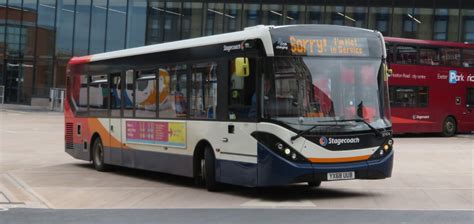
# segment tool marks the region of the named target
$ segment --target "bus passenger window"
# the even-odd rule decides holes
[[[125,81],[125,88],[122,92],[124,99],[124,117],[133,117],[133,105],[134,95],[133,91],[134,89],[133,85],[134,81],[134,71],[132,70],[128,70],[127,72],[126,70]]]
[[[435,48],[426,48],[422,47],[421,49],[420,47],[420,64],[425,65],[438,65],[440,64],[440,60],[439,49]]]
[[[463,55],[462,59],[463,59],[462,67],[474,67],[474,49],[463,49],[462,53]]]
[[[120,86],[121,80],[120,73],[116,73],[114,74],[110,74],[111,85],[110,94],[111,113],[111,117],[119,117],[121,116],[120,112],[121,108],[121,97],[122,99],[121,92],[121,84]]]
[[[198,63],[192,65],[192,72],[191,107],[190,115],[192,118],[203,119],[216,119],[217,99],[217,74],[218,70],[217,63],[213,62],[209,62],[205,63]]]
[[[108,115],[109,101],[109,89],[107,75],[94,75],[89,77],[89,115],[95,117],[105,117]]]
[[[185,118],[187,115],[187,64],[178,64],[165,67],[159,69],[159,77],[158,81],[159,89],[159,118]]]
[[[428,87],[418,86],[413,87],[401,86],[391,86],[389,90],[390,92],[390,103],[392,107],[405,107],[409,108],[422,107],[428,107]]]
[[[417,48],[413,46],[406,46],[398,45],[396,49],[396,63],[401,64],[416,64],[417,62]]]
[[[146,71],[136,72],[136,78],[134,92],[135,99],[134,103],[135,107],[135,117],[152,118],[156,117],[156,101],[157,97],[156,76],[156,70],[148,70]]]
[[[389,43],[386,43],[386,47],[387,61],[388,63],[392,63],[393,61],[393,45]]]
[[[87,75],[77,75],[71,77],[72,81],[71,80],[71,85],[69,86],[71,93],[71,103],[72,103],[71,107],[76,114],[79,115],[85,115],[87,112]]]
[[[256,119],[257,115],[257,102],[256,81],[255,67],[256,65],[256,59],[248,58],[250,76],[238,76],[236,73],[235,60],[229,60],[229,91],[228,100],[229,104],[228,109],[229,119],[234,120],[251,120]]]
[[[450,48],[442,48],[441,51],[441,65],[444,66],[460,66],[460,58],[461,56],[460,49]]]

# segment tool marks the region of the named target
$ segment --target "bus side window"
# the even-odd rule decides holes
[[[417,64],[417,52],[418,54],[417,48],[413,46],[403,45],[398,45],[396,48],[396,63],[399,64]]]
[[[105,117],[108,115],[109,103],[109,87],[107,75],[93,75],[89,77],[89,86],[88,91],[89,101],[89,115],[93,117]]]
[[[249,65],[249,76],[238,76],[235,71],[235,59],[229,60],[229,91],[228,100],[229,104],[228,108],[229,120],[249,120],[256,119],[257,115],[257,101],[256,82],[256,78],[255,69],[256,59],[247,58]]]
[[[137,72],[135,76],[135,86],[134,90],[135,102],[134,101],[135,109],[135,117],[148,118],[155,118],[156,116],[157,89],[156,86],[156,70],[144,70],[143,71]]]
[[[389,43],[386,43],[386,47],[387,61],[388,63],[392,63],[393,61],[393,45]]]
[[[192,79],[191,100],[190,117],[198,119],[216,119],[217,103],[217,77],[218,67],[217,63],[213,62],[206,62],[204,63],[197,63],[192,65]]]
[[[421,47],[420,50],[420,64],[425,65],[438,65],[440,64],[440,60],[439,49],[437,48],[431,48]]]
[[[132,70],[127,70],[125,76],[125,89],[122,90],[122,94],[124,103],[124,117],[133,117],[133,112],[134,104],[133,106],[134,98],[134,92],[133,94],[134,89],[133,85],[134,81],[134,71]]]
[[[441,65],[444,66],[460,66],[460,60],[461,56],[460,49],[452,48],[442,48],[441,51]]]
[[[462,66],[465,67],[474,67],[474,49],[463,49],[462,54],[463,52],[463,61]]]
[[[110,74],[110,101],[111,107],[110,105],[111,111],[111,117],[120,117],[121,103],[121,80],[120,73],[112,73],[114,74]]]
[[[166,66],[159,69],[159,76],[158,81],[159,89],[159,118],[186,118],[187,114],[187,64],[178,64],[174,65]]]

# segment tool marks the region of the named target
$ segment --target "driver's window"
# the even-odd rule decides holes
[[[229,85],[228,102],[228,120],[253,120],[257,118],[257,108],[256,73],[256,58],[246,58],[248,61],[248,65],[249,73],[247,76],[243,75],[238,75],[236,72],[236,60],[234,59],[229,60],[229,80],[228,87]]]

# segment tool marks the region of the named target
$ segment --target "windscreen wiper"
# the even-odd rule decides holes
[[[330,125],[325,125],[317,124],[313,126],[312,127],[305,130],[303,130],[298,133],[290,138],[291,140],[292,141],[293,141],[305,134],[308,133],[317,127],[324,126],[332,126]],[[320,122],[319,120],[318,122]]]
[[[357,122],[361,122],[365,124],[375,133],[377,137],[381,137],[383,136],[381,132],[377,129],[368,123],[366,120],[362,119],[344,119],[342,120],[335,120],[321,121],[318,122],[348,122],[352,121]]]

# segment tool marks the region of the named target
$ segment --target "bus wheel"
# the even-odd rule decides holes
[[[104,172],[109,170],[109,166],[108,165],[104,163],[104,148],[101,140],[99,136],[94,142],[92,149],[92,153],[93,157],[92,157],[94,168],[98,171]]]
[[[210,191],[214,191],[218,190],[218,183],[216,182],[215,173],[215,157],[212,149],[210,146],[206,146],[204,153],[204,158],[201,158],[201,164],[200,162],[201,168],[201,178],[205,180],[204,181],[205,185],[209,192]]]
[[[321,181],[311,181],[307,183],[309,187],[319,187],[321,185]]]
[[[451,137],[455,135],[457,130],[456,122],[454,118],[452,117],[448,117],[444,120],[443,127],[443,131],[442,133],[444,137]]]

